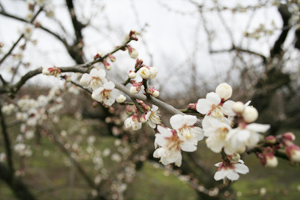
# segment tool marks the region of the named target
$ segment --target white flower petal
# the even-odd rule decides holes
[[[263,124],[254,123],[247,125],[247,129],[250,130],[257,132],[261,132],[263,133],[267,131],[270,127],[271,126],[267,124]]]
[[[221,99],[219,95],[213,92],[211,92],[206,95],[206,99],[212,103],[212,105],[219,105],[221,101]]]
[[[237,174],[238,173],[232,170],[228,170],[226,176],[227,178],[233,181],[238,180],[239,179],[239,175]]]
[[[188,126],[193,126],[197,121],[197,117],[196,116],[188,115],[184,115],[183,118],[184,123]]]
[[[80,84],[84,87],[87,88],[89,85],[91,80],[91,76],[88,74],[83,74],[80,80]]]
[[[113,90],[111,89],[115,88],[115,84],[111,81],[107,82],[102,86],[107,90]]]
[[[225,171],[223,170],[219,171],[217,171],[214,176],[214,179],[217,181],[224,179],[225,175]]]
[[[155,134],[155,143],[159,145],[160,146],[165,146],[165,145],[167,141],[161,134]]]
[[[182,150],[188,152],[192,152],[197,150],[197,147],[193,144],[188,142],[184,142],[180,144],[181,151]]]
[[[238,164],[240,163],[234,165],[235,167],[235,171],[241,174],[245,174],[249,172],[249,169],[246,165],[242,164]]]
[[[203,139],[204,137],[204,132],[201,128],[197,127],[192,128],[194,129],[196,135],[197,141],[199,141]]]
[[[248,130],[242,130],[238,132],[237,138],[239,141],[240,142],[246,142],[249,138],[251,136],[251,132]]]
[[[170,123],[173,129],[179,129],[183,127],[185,123],[184,120],[184,115],[178,114],[174,115],[170,118]]]
[[[171,131],[166,128],[165,128],[161,126],[157,126],[158,131],[160,132],[163,137],[171,137],[173,135]]]
[[[208,114],[212,107],[212,103],[210,102],[206,99],[199,99],[197,103],[197,104],[196,108],[199,113],[204,114]]]
[[[232,108],[235,102],[231,100],[229,100],[225,102],[222,107],[225,115],[232,116],[236,115],[235,114],[235,113]]]

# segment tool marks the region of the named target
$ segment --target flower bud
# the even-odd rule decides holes
[[[100,51],[98,52],[97,53],[94,57],[94,60],[98,59],[102,57],[102,53]]]
[[[142,123],[146,123],[147,122],[146,118],[146,114],[144,112],[140,118],[140,122]]]
[[[109,63],[105,60],[103,60],[102,63],[103,63],[106,70],[111,70],[111,67]]]
[[[245,107],[243,112],[242,115],[245,122],[250,123],[255,121],[258,117],[258,111],[253,107],[248,107],[250,106],[246,107]]]
[[[242,113],[244,110],[244,104],[241,102],[238,102],[234,103],[233,107],[232,107],[234,112],[237,113]]]
[[[265,138],[265,143],[271,144],[275,144],[276,142],[276,138],[273,136],[271,135]]]
[[[157,68],[153,67],[150,67],[150,79],[151,79],[155,78],[158,72]]]
[[[111,62],[115,62],[116,60],[116,59],[112,54],[108,54],[108,58],[109,57]]]
[[[265,157],[265,162],[264,166],[266,167],[270,167],[272,168],[277,167],[278,163],[278,161],[277,157],[271,154],[266,154]]]
[[[195,110],[196,112],[197,108],[196,110],[197,104],[198,103],[190,103],[188,106],[188,110]]]
[[[221,83],[223,84],[219,84],[216,89],[216,93],[221,97],[221,99],[225,101],[225,100],[229,99],[232,95],[232,88],[229,84],[225,83]]]
[[[133,48],[129,45],[127,45],[128,51],[129,54],[131,58],[136,59],[138,56],[138,52]]]
[[[287,146],[285,150],[286,150],[286,153],[290,160],[290,161],[295,162],[300,162],[300,148],[296,145],[292,144],[294,145]]]
[[[49,72],[48,68],[43,68],[42,73],[42,74],[46,75],[50,75],[50,70]]]
[[[116,102],[119,103],[123,103],[126,99],[126,97],[122,94],[120,95],[116,98]]]
[[[241,154],[235,153],[231,155],[227,155],[227,156],[230,160],[234,162],[238,162],[240,159],[240,155]]]
[[[294,141],[296,139],[295,135],[291,132],[286,132],[288,133],[284,133],[284,139],[291,140],[289,141]]]
[[[148,87],[146,91],[148,91],[146,92],[154,97],[158,97],[159,95],[159,91],[152,87]]]
[[[53,67],[45,68],[43,68],[42,73],[45,75],[52,75],[56,77],[60,74],[61,74],[61,70],[58,68],[54,66]]]
[[[144,79],[148,79],[150,76],[150,70],[146,67],[142,67],[140,70],[140,76]]]
[[[136,72],[132,71],[130,71],[128,75],[129,78],[132,79],[136,78]]]
[[[131,94],[136,94],[141,90],[142,82],[139,82],[135,83],[131,86],[130,91]]]

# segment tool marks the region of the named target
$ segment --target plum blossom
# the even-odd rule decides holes
[[[161,124],[160,115],[159,113],[161,112],[159,111],[157,106],[153,105],[152,104],[152,108],[151,111],[147,112],[146,116],[145,117],[149,126],[152,128],[154,128],[157,126],[155,125]]]
[[[81,78],[80,83],[83,87],[88,88],[92,88],[90,89],[95,90],[100,87],[105,83],[107,82],[107,79],[105,78],[106,74],[105,70],[103,69],[98,70],[94,68],[89,72],[91,73],[87,74],[83,74]]]
[[[241,153],[245,151],[246,147],[246,146],[251,147],[253,147],[260,141],[261,137],[259,133],[259,132],[262,133],[267,131],[270,127],[270,125],[253,123],[251,124],[240,124],[238,128],[233,129],[230,131],[228,133],[225,140],[226,144],[224,148],[225,153],[229,155],[233,154],[234,153]]]
[[[157,128],[160,134],[155,134],[155,147],[156,149],[153,155],[156,158],[160,158],[160,162],[162,162],[162,164],[167,165],[171,163],[175,163],[175,165],[180,166],[181,166],[182,160],[181,150],[188,152],[191,152],[196,151],[197,147],[192,143],[185,141],[181,140],[177,135],[175,130],[171,130],[163,127],[162,126],[158,126]],[[157,146],[159,145],[161,147],[157,148]]]
[[[93,99],[99,102],[101,102],[109,106],[110,106],[114,103],[116,98],[118,97],[119,93],[119,92],[116,88],[115,90],[115,85],[113,82],[109,81],[104,84],[103,87],[100,87],[93,91],[92,96]]]
[[[239,162],[229,161],[225,161],[215,164],[216,167],[218,167],[218,171],[215,173],[214,178],[217,181],[225,178],[225,177],[229,179],[230,180],[234,181],[239,179],[239,175],[238,173],[242,174],[246,174],[249,172],[249,168],[246,166],[242,160],[237,161]]]
[[[221,100],[221,98],[217,93],[211,92],[206,95],[206,99],[203,98],[198,100],[196,108],[199,113],[204,114],[207,116],[212,117],[219,119],[223,119],[224,117],[224,115],[232,116],[236,115],[235,114],[232,109],[232,107],[234,103],[234,101],[229,100],[224,103]]]
[[[228,133],[232,129],[228,124],[219,122],[216,126],[208,128],[205,132],[204,134],[208,137],[206,141],[207,147],[211,149],[213,152],[217,153],[221,152],[222,149],[226,144],[225,140]]]
[[[138,116],[134,114],[135,115],[133,115],[126,119],[124,123],[126,128],[132,127],[133,130],[137,130],[141,129],[142,125],[142,123],[140,121]]]
[[[196,116],[186,115],[176,114],[170,118],[170,123],[172,127],[172,128],[176,130],[178,134],[178,136],[181,140],[190,142],[196,145],[198,141],[202,140],[204,136],[203,131],[202,129],[198,127],[194,127],[194,125],[197,121],[197,117]]]

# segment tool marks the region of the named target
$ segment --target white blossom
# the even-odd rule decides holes
[[[228,124],[219,122],[216,126],[215,126],[208,128],[205,132],[205,136],[209,137],[206,140],[207,147],[211,149],[213,152],[217,153],[221,152],[221,151],[225,144],[225,140],[228,133],[231,129],[231,128]]]
[[[161,112],[159,111],[157,106],[153,105],[152,104],[152,108],[151,111],[147,112],[146,117],[145,115],[148,124],[151,128],[155,128],[157,126],[155,125],[161,124],[160,115],[159,113]]]
[[[104,84],[103,87],[100,87],[93,91],[92,96],[93,99],[99,102],[101,102],[109,106],[110,106],[114,103],[116,98],[118,97],[119,93],[119,92],[116,88],[115,90],[115,85],[113,82],[109,81]]]
[[[104,69],[96,70],[98,69],[93,68],[90,72],[89,74],[83,74],[80,80],[80,83],[83,87],[88,88],[92,88],[90,89],[95,90],[100,87],[107,82],[106,75],[106,73]]]
[[[246,146],[251,147],[253,147],[260,141],[261,137],[259,133],[260,132],[262,133],[267,131],[270,127],[270,125],[269,125],[253,123],[248,125],[246,124],[241,125],[237,128],[233,129],[229,131],[226,137],[226,144],[224,148],[225,153],[229,155],[233,154],[234,153],[242,153],[246,150]]]
[[[218,171],[215,173],[214,178],[216,181],[221,180],[225,178],[225,177],[229,179],[230,180],[234,181],[239,179],[239,175],[238,173],[242,174],[246,174],[249,172],[249,168],[246,166],[242,160],[239,160],[239,162],[235,162],[227,161],[217,163],[215,166],[218,167]]]
[[[124,123],[126,128],[132,127],[133,130],[137,130],[141,129],[142,125],[142,124],[139,120],[138,116],[134,115],[126,119]]]
[[[177,135],[175,130],[171,130],[163,127],[162,126],[158,126],[157,128],[160,133],[161,134],[155,134],[155,145],[156,149],[153,155],[156,158],[160,158],[160,162],[162,162],[162,164],[167,165],[171,163],[175,163],[175,165],[180,166],[181,166],[182,160],[181,150],[188,152],[191,152],[196,151],[197,147],[192,143],[185,141],[181,140]],[[157,148],[159,144],[160,148]]]
[[[194,127],[194,125],[197,121],[197,117],[196,116],[186,115],[176,114],[170,118],[170,123],[172,127],[172,128],[176,130],[179,138],[182,140],[190,142],[196,145],[198,141],[202,140],[204,136],[203,131],[202,129],[198,127]]]

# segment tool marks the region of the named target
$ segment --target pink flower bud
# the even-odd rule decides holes
[[[159,91],[156,89],[152,87],[148,87],[146,91],[148,91],[146,92],[154,97],[158,97],[159,95]]]
[[[116,60],[116,59],[112,54],[108,54],[108,58],[109,57],[111,62],[115,62]]]
[[[197,103],[191,103],[188,105],[188,109],[191,110],[195,110],[196,112],[197,108],[196,110]]]
[[[273,136],[271,135],[265,138],[265,143],[271,144],[275,144],[276,142],[276,138]]]
[[[141,89],[141,87],[143,83],[142,82],[139,82],[135,83],[131,86],[130,91],[131,94],[137,94]]]
[[[103,63],[106,70],[111,70],[111,67],[109,63],[105,60],[103,60],[102,63]]]
[[[140,118],[140,122],[142,123],[146,123],[147,122],[146,118],[146,114],[144,112]]]
[[[136,78],[136,73],[134,71],[130,71],[128,75],[129,78],[132,79]]]
[[[285,149],[286,153],[290,160],[290,161],[295,162],[300,162],[300,148],[296,145],[292,144],[294,145],[287,146]]]
[[[54,66],[53,67],[45,68],[43,68],[42,73],[45,75],[52,75],[56,77],[60,74],[61,74],[61,70],[58,68]]]
[[[94,56],[94,60],[96,60],[102,57],[102,53],[100,52],[96,52],[98,53]]]
[[[133,40],[137,41],[138,39],[136,33],[137,35],[137,32],[133,30],[131,30],[129,34],[129,38],[132,40]]]
[[[265,157],[265,161],[264,166],[267,167],[273,167],[271,168],[277,167],[278,163],[278,161],[277,157],[276,157],[272,154],[265,154],[264,157]]]
[[[293,141],[297,138],[295,136],[292,132],[286,132],[288,133],[284,133],[283,137],[284,135],[284,139],[288,140]]]
[[[128,51],[129,54],[131,58],[136,59],[138,56],[138,52],[133,48],[129,45],[127,45]]]

